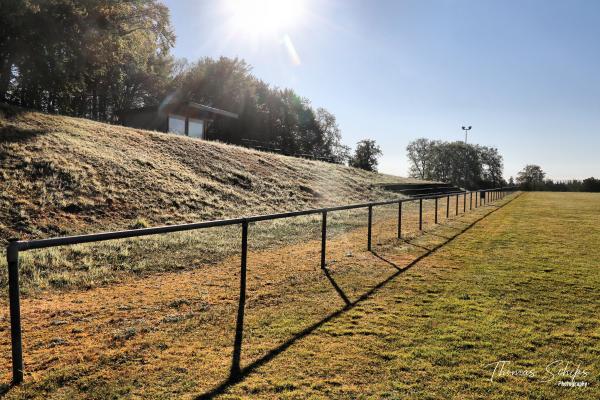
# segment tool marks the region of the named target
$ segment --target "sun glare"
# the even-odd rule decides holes
[[[304,14],[304,0],[226,0],[226,12],[230,17],[230,23],[232,28],[240,33],[255,36],[262,36],[274,34],[278,35],[282,35],[299,22]]]

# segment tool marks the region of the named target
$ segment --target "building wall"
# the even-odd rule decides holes
[[[121,116],[121,123],[125,126],[142,129],[158,131],[163,132],[167,132],[167,116],[157,112],[156,110],[147,110],[143,111],[129,113]]]

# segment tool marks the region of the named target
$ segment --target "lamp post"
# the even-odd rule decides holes
[[[462,126],[462,129],[465,133],[465,144],[467,144],[467,139],[468,133],[472,128],[472,126],[467,126],[469,127]]]
[[[465,133],[465,142],[464,140],[465,146],[465,157],[464,176],[464,180],[463,184],[466,190],[467,178],[467,152],[466,148],[468,136],[468,132],[472,129],[472,126],[462,126],[462,129]]]

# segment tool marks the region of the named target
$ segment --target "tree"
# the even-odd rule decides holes
[[[233,120],[222,120],[208,127],[208,138],[215,137],[229,143],[254,146],[291,155],[306,156],[343,164],[348,158],[349,149],[341,143],[341,133],[334,115],[322,108],[314,109],[308,99],[300,96],[291,89],[281,89],[271,86],[251,75],[251,67],[243,59],[222,57],[218,59],[204,58],[193,64],[183,61],[177,62],[178,72],[174,78],[169,92],[172,99],[197,102],[237,113],[240,118]]]
[[[518,173],[516,181],[523,189],[528,190],[535,190],[541,187],[544,183],[544,179],[546,174],[539,165],[526,165],[523,170]]]
[[[309,100],[291,90],[272,87],[251,74],[251,66],[241,59],[222,57],[217,59],[203,58],[194,63],[174,60],[170,53],[176,39],[170,24],[168,8],[159,0],[1,0],[0,25],[0,100],[41,111],[84,117],[107,122],[117,122],[119,112],[124,109],[158,105],[165,101],[192,101],[238,113],[239,119],[218,119],[207,126],[207,136],[235,144],[249,145],[290,155],[306,156],[341,163],[347,161],[349,149],[341,143],[341,134],[334,115],[323,109],[314,109]]]
[[[583,180],[582,185],[582,191],[589,192],[600,192],[600,179],[595,179],[594,177],[590,177]]]
[[[318,108],[316,111],[316,120],[324,142],[323,145],[323,149],[320,155],[323,159],[329,159],[331,162],[339,164],[345,164],[350,157],[350,150],[348,146],[342,144],[341,139],[341,132],[335,116],[324,108]]]
[[[477,146],[482,167],[482,180],[491,184],[491,187],[497,187],[501,186],[505,183],[503,177],[503,164],[502,157],[496,148],[491,148],[484,146]]]
[[[412,141],[407,147],[408,157],[412,164],[409,172],[411,176],[426,180],[431,174],[433,168],[435,156],[434,149],[436,142],[423,138]]]
[[[411,164],[409,171],[411,176],[419,179],[440,181],[462,186],[469,189],[497,187],[503,184],[502,172],[503,168],[503,160],[497,149],[478,145],[468,144],[461,142],[445,142],[420,138],[410,143],[407,147],[407,155]]]
[[[111,0],[7,0],[0,14],[0,49],[1,53],[0,72],[0,98],[23,106],[48,112],[73,115],[108,121],[114,120],[118,109],[143,105],[148,98],[155,99],[169,76],[172,61],[169,52],[174,43],[175,37],[170,26],[168,8],[157,0],[127,0],[118,2]]]
[[[382,154],[380,147],[376,144],[375,140],[369,139],[364,139],[357,143],[354,155],[350,159],[349,164],[353,167],[376,172],[378,162],[377,158]]]

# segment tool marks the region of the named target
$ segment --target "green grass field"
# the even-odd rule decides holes
[[[228,380],[235,322],[239,260],[235,255],[217,264],[189,271],[168,272],[126,280],[104,287],[31,296],[23,300],[26,377],[24,386],[8,390],[6,398],[166,398],[405,399],[483,399],[596,399],[600,397],[600,194],[524,193],[460,216],[435,227],[429,222],[426,233],[401,241],[393,238],[393,221],[381,221],[376,230],[374,253],[364,251],[364,229],[339,234],[328,243],[329,278],[318,269],[318,239],[278,247],[253,249],[249,255],[248,288],[242,357],[242,380]],[[6,324],[2,324],[1,355],[8,357],[10,351]],[[588,387],[563,387],[559,382],[585,382]],[[8,380],[9,361],[2,361],[4,376]]]
[[[369,298],[324,326],[285,353],[260,368],[243,382],[230,388],[224,398],[319,398],[520,399],[600,399],[600,194],[527,193],[482,220],[457,238],[390,281]],[[587,382],[588,386],[576,388],[559,386],[561,381]]]

